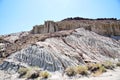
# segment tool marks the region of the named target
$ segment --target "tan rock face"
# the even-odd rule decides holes
[[[112,36],[110,35],[120,36],[120,22],[115,21],[117,22],[108,21],[110,22],[108,24],[107,22],[101,23],[95,23],[94,27],[91,27],[91,31],[93,31],[99,34],[103,35]]]
[[[120,21],[114,20],[72,20],[68,21],[63,21],[59,22],[58,21],[59,27],[60,25],[59,30],[68,29],[75,29],[79,27],[79,28],[82,27],[86,29],[97,33],[102,35],[111,36],[111,35],[120,36]]]
[[[38,25],[34,26],[32,31],[30,32],[34,34],[39,34],[50,33],[58,31],[58,27],[56,23],[52,21],[46,21],[44,25]]]
[[[48,33],[64,30],[69,30],[78,28],[82,27],[86,29],[97,33],[103,35],[109,36],[113,35],[118,36],[120,35],[120,21],[116,20],[70,20],[66,21],[55,22],[51,21],[46,21],[44,25],[40,26],[42,25],[38,26],[35,26],[31,32],[35,34],[38,33]]]

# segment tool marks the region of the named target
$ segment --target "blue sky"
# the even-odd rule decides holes
[[[58,21],[68,17],[75,17],[79,16],[80,17],[93,18],[108,17],[112,17],[120,19],[120,0],[0,0],[0,34],[6,34],[18,32],[22,31],[26,31],[31,30],[33,26],[39,24],[37,25],[42,24],[47,20],[51,20]]]

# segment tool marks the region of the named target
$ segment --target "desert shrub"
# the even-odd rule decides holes
[[[99,71],[103,73],[103,72],[107,72],[106,71],[105,67],[101,65],[99,69]]]
[[[39,73],[39,76],[43,78],[47,78],[51,75],[46,71],[43,71]]]
[[[107,69],[111,69],[112,71],[115,67],[113,63],[109,61],[104,62],[102,65]]]
[[[115,64],[117,65],[116,66],[120,67],[120,62],[119,62]]]
[[[38,73],[35,71],[31,71],[29,70],[25,76],[27,77],[25,78],[31,79],[39,77],[39,73]]]
[[[98,70],[101,65],[101,64],[96,63],[98,64],[92,63],[91,63],[87,65],[89,71],[94,72]]]
[[[78,74],[84,75],[88,75],[88,71],[87,73],[88,69],[87,66],[79,66],[81,65],[75,67],[75,72]]]
[[[19,67],[18,73],[21,75],[18,77],[24,77],[24,75],[28,72],[28,68],[21,67],[20,69]]]
[[[68,76],[74,76],[76,74],[75,71],[74,67],[68,67],[68,69],[67,67],[65,71]]]
[[[99,66],[99,69],[92,74],[94,76],[98,76],[102,74],[104,72],[106,72],[106,70],[104,66]]]
[[[98,63],[96,64],[92,63],[88,65],[88,70],[89,70],[94,73],[97,71],[100,71],[102,74],[102,72],[106,72],[106,70],[104,66],[102,64]]]
[[[21,75],[18,77],[27,78],[29,79],[30,78],[35,78],[39,77],[39,72],[40,72],[39,68],[35,67],[26,68],[22,67],[18,70],[18,73]]]
[[[94,64],[96,63],[92,63],[88,65],[88,70],[90,70],[92,75],[95,76],[97,76],[103,73],[103,72],[107,72],[106,71],[105,67],[101,64],[100,63]]]

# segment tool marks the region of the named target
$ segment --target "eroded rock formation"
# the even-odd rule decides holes
[[[119,60],[120,58],[120,43],[117,41],[113,39],[107,37],[101,36],[93,32],[86,30],[82,28],[79,28],[72,31],[60,31],[58,34],[57,32],[52,34],[46,34],[46,39],[44,34],[44,40],[41,40],[41,34],[33,35],[32,36],[32,37],[27,38],[26,43],[23,44],[25,44],[30,41],[28,40],[33,40],[34,42],[25,47],[20,50],[19,50],[14,53],[13,53],[8,57],[3,62],[0,66],[1,69],[6,70],[10,70],[10,69],[14,70],[14,68],[8,65],[10,65],[10,64],[15,67],[15,71],[16,70],[21,66],[27,67],[28,66],[37,66],[41,68],[42,69],[52,71],[57,71],[64,70],[66,67],[71,66],[82,64],[86,64],[86,62],[103,62],[107,60],[112,61]],[[38,37],[35,37],[36,36]]]
[[[62,71],[66,68],[70,66],[81,65],[83,65],[89,62],[103,62],[107,60],[115,62],[120,60],[120,32],[120,20],[114,19],[115,18],[105,19],[92,19],[74,18],[70,18],[70,19],[57,22],[50,21],[46,21],[43,25],[38,25],[34,26],[32,30],[29,32],[24,32],[7,35],[0,36],[0,70],[3,70],[9,72],[13,72],[13,73],[17,72],[20,67],[24,67],[37,66],[42,69],[44,70],[53,71]],[[107,36],[111,36],[111,38],[109,37],[104,37]]]
[[[50,33],[58,31],[58,27],[56,23],[52,21],[46,21],[44,25],[38,25],[34,26],[32,31],[30,32],[34,34],[39,34]]]
[[[86,19],[88,18],[84,19],[78,18],[73,19],[75,18],[71,19],[70,17],[70,20],[65,20],[57,22],[50,21],[46,21],[44,25],[40,25],[34,26],[34,27],[31,32],[32,33],[36,34],[38,33],[42,34],[40,33],[50,33],[63,30],[68,30],[80,28],[82,27],[86,29],[97,33],[101,35],[110,36],[114,36],[112,35],[116,36],[120,36],[120,20],[117,20],[113,18],[108,19],[104,18],[106,19],[102,18],[104,19],[100,18],[102,19]]]

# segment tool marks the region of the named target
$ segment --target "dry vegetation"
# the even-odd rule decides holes
[[[81,65],[75,67],[75,72],[78,74],[84,75],[88,75],[88,70],[87,66],[79,66]]]
[[[46,71],[42,71],[37,67],[33,67],[27,68],[21,67],[18,71],[18,73],[21,75],[18,77],[23,78],[31,79],[38,78],[47,78],[51,75]]]
[[[75,76],[77,74],[84,76],[90,75],[94,76],[98,76],[103,73],[107,71],[107,69],[113,70],[115,68],[115,64],[109,61],[105,61],[107,62],[99,63],[90,63],[86,65],[82,66],[82,65],[71,67],[66,68],[65,73],[67,74],[65,75],[71,76]],[[118,66],[119,67],[120,66],[120,62],[119,62],[117,63],[116,64],[116,68]]]
[[[40,72],[39,76],[43,78],[47,78],[51,76],[50,75],[47,71],[44,71]]]
[[[111,69],[112,71],[115,67],[114,63],[110,62],[111,61],[107,61],[102,64],[106,69]]]
[[[120,67],[120,62],[119,62],[115,64],[117,65],[116,66]]]
[[[107,62],[99,63],[89,63],[86,65],[80,65],[66,68],[65,73],[65,74],[69,76],[69,77],[77,75],[86,76],[90,75],[94,76],[98,76],[107,71],[107,69],[113,70],[115,67],[116,64],[116,67],[120,67],[120,62],[119,62],[115,64],[109,61],[105,61]],[[49,72],[45,71],[41,71],[40,68],[36,67],[32,67],[28,68],[21,67],[18,72],[20,75],[19,77],[21,78],[34,79],[46,79],[50,77],[51,76]]]
[[[68,67],[67,69],[66,67],[65,73],[66,71],[66,75],[70,76],[74,76],[76,73],[74,67]]]

